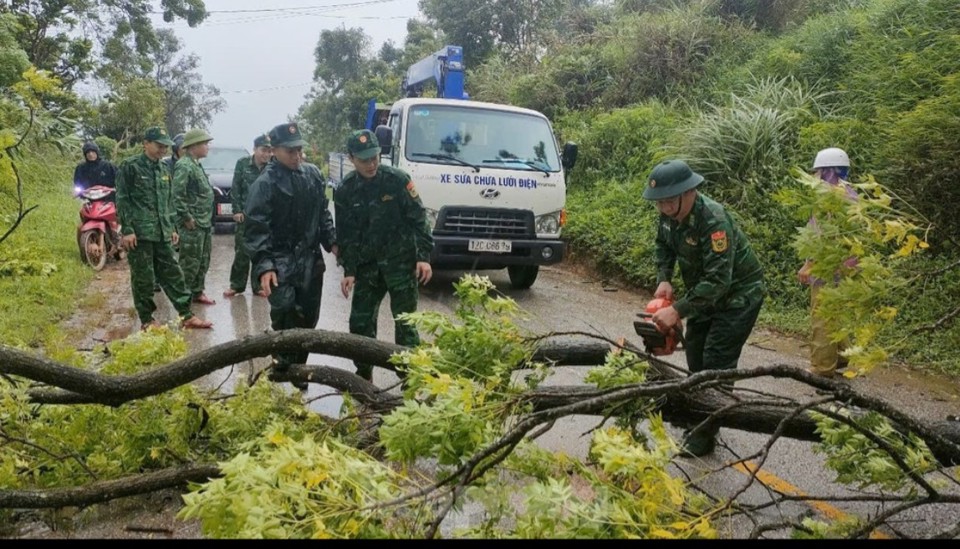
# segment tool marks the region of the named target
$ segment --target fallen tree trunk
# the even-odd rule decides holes
[[[687,376],[670,364],[631,348],[652,364],[651,382],[602,391],[590,386],[547,386],[528,392],[523,399],[533,404],[535,411],[567,409],[566,414],[604,415],[611,405],[644,396],[661,397],[661,412],[667,421],[688,426],[708,418],[724,427],[771,435],[782,425],[782,437],[818,441],[814,422],[805,415],[790,417],[795,406],[755,400],[739,401],[728,392],[703,387],[763,376],[794,379],[835,395],[839,403],[884,413],[899,430],[914,432],[926,442],[940,462],[947,465],[960,464],[960,426],[956,422],[920,420],[878,399],[863,395],[843,383],[822,379],[793,366],[779,365],[746,370],[709,371]],[[123,376],[108,376],[60,364],[19,350],[0,345],[0,374],[19,376],[56,387],[32,389],[29,394],[35,402],[50,404],[101,404],[113,406],[161,393],[196,380],[222,368],[256,358],[282,352],[304,351],[363,362],[394,370],[388,359],[404,347],[353,334],[323,330],[294,329],[256,335],[220,344],[140,374]],[[385,413],[402,403],[397,395],[385,391],[349,372],[328,366],[295,365],[277,381],[303,380],[326,385],[350,395],[374,411]],[[602,364],[613,349],[611,342],[596,340],[542,340],[533,359],[554,365],[591,366]]]
[[[77,487],[40,490],[0,490],[0,508],[28,509],[57,508],[72,506],[84,506],[111,501],[120,498],[148,493],[169,488],[186,486],[190,481],[199,483],[222,476],[218,466],[199,464],[142,473],[128,477],[96,482]]]

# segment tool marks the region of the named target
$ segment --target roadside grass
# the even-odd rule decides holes
[[[6,241],[0,244],[0,266],[21,265],[19,271],[0,276],[0,343],[20,347],[42,347],[46,341],[56,340],[59,329],[57,324],[81,306],[82,293],[95,274],[80,261],[76,240],[76,226],[80,204],[71,194],[73,162],[67,157],[47,154],[17,162],[23,178],[25,207],[37,206]],[[1,229],[5,232],[16,211],[15,195],[4,188],[0,194]]]

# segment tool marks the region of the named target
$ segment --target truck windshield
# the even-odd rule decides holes
[[[410,108],[407,125],[407,136],[404,154],[410,161],[444,164],[463,164],[536,171],[556,172],[561,169],[555,140],[548,122],[544,119],[536,116],[513,112],[442,105],[418,105]]]

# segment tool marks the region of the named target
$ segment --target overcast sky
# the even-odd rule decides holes
[[[183,51],[198,54],[204,82],[218,87],[227,105],[225,111],[215,114],[209,131],[214,138],[214,146],[240,145],[250,149],[255,137],[295,115],[309,90],[315,65],[313,53],[322,30],[360,27],[372,40],[371,54],[376,53],[385,41],[391,40],[398,46],[403,46],[407,19],[419,17],[418,0],[280,0],[273,2],[250,0],[205,0],[206,9],[212,14],[199,26],[192,29],[182,22],[168,25],[158,16],[154,21],[158,28],[173,28],[183,43]],[[269,10],[257,12],[245,12],[240,10]]]

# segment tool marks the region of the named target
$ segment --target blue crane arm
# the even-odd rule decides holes
[[[408,69],[402,84],[402,90],[407,97],[415,97],[420,95],[424,84],[431,81],[436,82],[438,98],[468,99],[469,97],[464,88],[465,77],[462,46],[448,45],[417,62]]]

